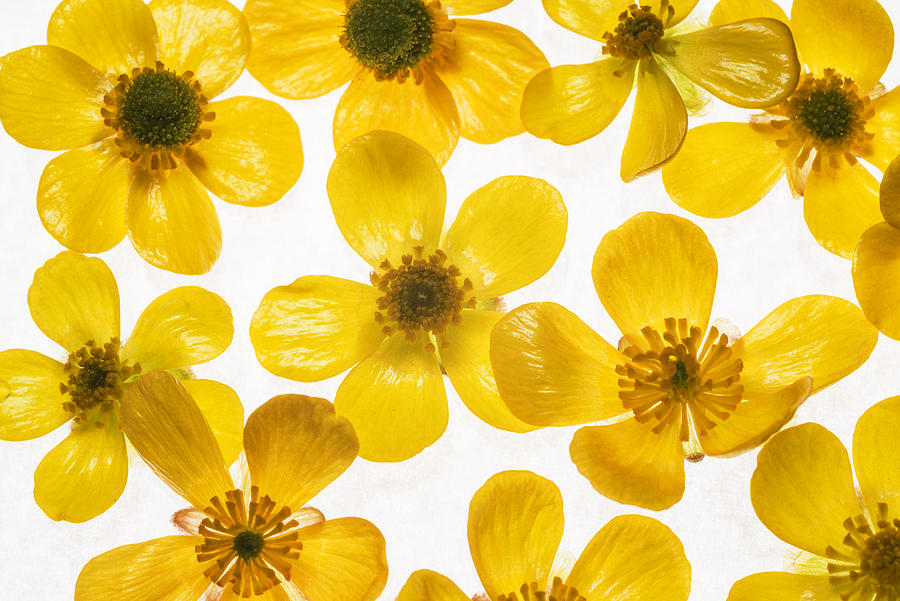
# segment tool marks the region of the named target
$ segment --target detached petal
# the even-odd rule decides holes
[[[852,269],[854,289],[861,308],[868,320],[884,334],[894,339],[900,340],[900,314],[896,311],[900,300],[900,232],[887,223],[880,223],[870,228],[863,233],[857,248]]]
[[[396,601],[470,601],[470,597],[465,594],[457,585],[444,575],[430,570],[419,570],[412,573],[397,596]]]
[[[243,437],[244,413],[243,406],[236,392],[230,387],[214,380],[198,379],[188,379],[181,382],[195,402],[214,435],[227,466],[235,462],[243,448]]]
[[[709,26],[718,26],[748,19],[755,19],[763,17],[777,19],[789,25],[788,18],[781,7],[771,0],[720,0],[713,9],[708,20]]]
[[[14,349],[0,352],[0,440],[13,441],[29,440],[43,435],[57,428],[71,419],[72,414],[63,410],[62,405],[66,399],[60,392],[60,384],[66,381],[67,376],[61,363],[39,353],[26,350]]]
[[[853,436],[853,464],[863,497],[871,516],[879,516],[878,503],[887,503],[894,508],[900,494],[900,450],[896,443],[896,434],[900,425],[900,397],[893,397],[884,400],[867,409],[858,421]]]

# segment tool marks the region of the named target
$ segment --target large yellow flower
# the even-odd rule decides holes
[[[861,158],[882,171],[900,151],[900,88],[886,93],[879,82],[892,56],[894,32],[888,16],[876,0],[794,0],[790,21],[805,72],[795,92],[787,100],[745,123],[710,123],[691,130],[678,157],[663,169],[663,181],[671,198],[685,209],[705,217],[730,217],[756,204],[785,174],[795,197],[803,197],[803,212],[810,231],[821,247],[850,260],[860,236],[869,227],[881,221],[878,209],[878,182],[860,162]],[[762,15],[788,21],[782,10],[769,0],[722,0],[710,16],[711,23]]]
[[[244,9],[254,43],[247,70],[274,94],[292,99],[318,97],[350,82],[339,102],[333,121],[334,147],[339,149],[352,139],[374,130],[390,130],[403,134],[428,149],[440,165],[451,156],[460,136],[488,145],[525,131],[518,115],[525,86],[533,75],[549,65],[541,51],[520,31],[497,23],[455,17],[487,12],[508,4],[510,0],[293,0],[248,0]]]
[[[298,381],[315,381],[335,376],[353,367],[336,392],[335,408],[352,422],[360,440],[360,456],[373,461],[404,461],[441,437],[447,425],[448,409],[442,373],[447,374],[463,402],[480,418],[496,427],[519,432],[535,429],[512,416],[497,394],[488,356],[491,329],[500,317],[498,297],[535,281],[551,267],[564,245],[568,214],[557,190],[542,180],[521,176],[500,177],[472,193],[463,203],[456,219],[442,236],[446,194],[444,178],[428,151],[402,136],[389,132],[374,132],[350,142],[338,153],[327,180],[328,193],[338,226],[350,246],[372,267],[371,285],[325,276],[307,276],[267,292],[253,318],[249,332],[259,361],[269,372]]]
[[[128,465],[125,438],[120,430],[119,411],[122,395],[143,370],[182,370],[215,358],[229,346],[233,335],[232,314],[226,303],[218,295],[198,287],[177,287],[154,300],[140,316],[129,339],[120,344],[119,299],[115,278],[103,261],[66,250],[37,270],[28,293],[28,305],[37,327],[70,354],[64,363],[32,351],[17,349],[0,352],[0,440],[18,441],[36,438],[72,421],[71,433],[45,456],[34,473],[34,500],[51,519],[84,522],[104,512],[118,499],[126,484]],[[235,392],[227,386],[212,380],[185,380],[212,425],[224,455],[232,463],[239,452],[244,410]]]
[[[263,601],[373,601],[382,590],[387,576],[384,538],[376,527],[360,517],[325,520],[320,511],[303,505],[347,469],[357,456],[358,442],[348,421],[335,415],[332,405],[323,399],[287,394],[271,399],[250,415],[242,436],[250,481],[238,488],[227,471],[213,433],[188,389],[164,372],[145,374],[126,394],[122,407],[121,426],[139,454],[175,492],[187,500],[197,517],[191,536],[177,535],[119,547],[92,559],[82,570],[75,587],[75,601],[128,600],[233,601],[242,597]]]
[[[772,438],[759,453],[758,464],[751,481],[751,499],[757,516],[776,536],[802,550],[796,557],[793,573],[781,572],[757,573],[742,579],[734,585],[728,597],[728,601],[756,601],[762,599],[782,601],[894,601],[900,597],[900,447],[897,443],[897,433],[900,429],[900,396],[878,402],[861,416],[854,431],[852,447],[853,463],[859,488],[855,488],[847,451],[836,436],[818,424],[806,424],[788,429]]]
[[[794,90],[800,72],[791,32],[783,23],[768,18],[744,20],[688,32],[675,27],[686,18],[698,0],[659,0],[658,8],[633,4],[630,0],[543,0],[544,8],[554,21],[571,30],[603,43],[604,58],[588,64],[557,66],[539,73],[527,86],[520,114],[528,132],[561,144],[575,144],[599,134],[614,120],[636,85],[637,91],[630,129],[621,160],[620,177],[626,182],[657,169],[672,159],[684,143],[687,126],[687,112],[679,87],[690,87],[689,80],[727,103],[746,108],[768,107],[780,102]]]
[[[490,352],[499,394],[515,416],[534,426],[568,426],[608,420],[608,424],[579,428],[569,448],[573,462],[599,492],[617,501],[662,510],[678,502],[684,491],[684,459],[695,461],[706,455],[726,456],[753,448],[780,429],[808,396],[851,373],[865,361],[877,342],[877,333],[856,306],[840,298],[821,295],[798,297],[779,306],[742,337],[735,339],[728,328],[709,323],[717,276],[717,257],[702,230],[687,220],[671,215],[640,213],[604,236],[595,254],[592,271],[595,288],[602,304],[624,335],[616,349],[573,314],[555,303],[535,303],[516,308],[499,321],[493,332]]]
[[[468,536],[471,555],[486,594],[469,597],[444,575],[428,570],[414,571],[398,595],[397,601],[603,601],[615,599],[637,599],[651,601],[686,601],[690,592],[691,568],[679,539],[668,527],[649,517],[630,515],[616,517],[595,534],[569,572],[558,573],[554,561],[563,532],[564,520],[562,496],[554,483],[529,471],[506,471],[494,475],[474,495],[469,507]]]
[[[234,82],[244,69],[250,46],[249,31],[241,13],[225,0],[153,0],[148,7],[142,0],[62,0],[49,21],[47,45],[24,48],[0,58],[0,123],[13,138],[29,147],[50,150],[74,149],[53,159],[44,170],[38,187],[37,206],[43,225],[64,247],[81,252],[104,252],[119,243],[127,233],[138,253],[152,265],[178,273],[197,274],[208,271],[219,256],[222,230],[206,189],[230,203],[252,206],[268,205],[281,198],[299,177],[302,161],[299,131],[291,116],[275,103],[247,96],[209,102]]]

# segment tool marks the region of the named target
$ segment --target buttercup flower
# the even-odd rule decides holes
[[[274,374],[300,381],[318,381],[353,368],[338,388],[334,402],[337,413],[350,419],[360,440],[360,456],[375,461],[405,461],[437,440],[445,430],[449,414],[442,375],[447,374],[462,400],[473,413],[495,427],[521,432],[535,429],[512,415],[497,395],[488,357],[490,330],[500,317],[498,297],[535,281],[551,267],[564,245],[568,214],[557,190],[542,180],[520,176],[501,177],[472,193],[463,203],[457,218],[442,236],[446,193],[443,175],[426,149],[393,132],[374,132],[350,142],[338,154],[328,176],[327,191],[339,229],[349,244],[371,267],[371,286],[327,276],[307,276],[267,292],[253,318],[249,332],[259,362]]]
[[[879,81],[892,57],[894,33],[889,17],[875,0],[794,0],[790,22],[805,71],[795,92],[780,104],[751,119],[750,123],[709,123],[691,130],[678,157],[663,169],[663,183],[673,200],[688,211],[706,217],[731,217],[755,205],[785,174],[795,197],[803,197],[803,214],[814,239],[827,250],[849,260],[863,231],[882,220],[878,210],[878,182],[860,162],[861,158],[882,172],[900,151],[900,89],[885,93]],[[712,24],[738,18],[763,15],[788,21],[782,10],[769,0],[746,3],[741,0],[722,0],[709,18]]]
[[[357,137],[374,130],[397,131],[428,149],[439,164],[445,163],[461,136],[486,145],[524,132],[519,113],[524,87],[533,75],[549,65],[543,54],[521,31],[497,23],[456,17],[487,12],[510,3],[506,0],[248,0],[244,9],[254,43],[247,70],[273,94],[294,99],[318,97],[350,82],[338,104],[332,125],[335,150]]]
[[[668,527],[651,518],[635,515],[620,516],[613,519],[594,535],[568,573],[558,573],[554,561],[564,528],[563,504],[559,489],[554,483],[529,471],[506,471],[493,476],[476,492],[470,503],[468,521],[468,538],[471,555],[486,594],[469,597],[448,578],[434,571],[423,570],[412,573],[396,601],[605,601],[611,599],[644,599],[656,601],[686,601],[690,592],[691,569],[681,543]]]
[[[857,422],[852,441],[853,466],[860,488],[855,488],[847,451],[836,436],[818,424],[806,424],[787,429],[771,439],[759,453],[758,464],[751,481],[751,499],[757,516],[776,536],[803,551],[795,555],[794,573],[782,572],[757,573],[739,580],[731,590],[727,601],[755,601],[759,599],[834,601],[893,601],[900,598],[900,455],[896,439],[900,424],[900,397],[893,397],[880,402],[867,410]]]
[[[82,523],[104,512],[119,498],[126,484],[128,465],[125,437],[120,429],[120,405],[122,396],[139,374],[151,370],[172,370],[186,377],[188,367],[214,359],[228,347],[233,337],[232,314],[226,303],[218,295],[198,287],[177,287],[154,300],[139,317],[131,336],[124,343],[120,340],[119,297],[115,278],[103,261],[66,250],[38,269],[28,293],[29,309],[37,327],[70,354],[64,363],[33,351],[14,349],[0,352],[0,440],[13,441],[31,440],[71,422],[71,433],[42,459],[34,474],[34,500],[51,519]],[[211,380],[189,379],[183,383],[195,397],[214,430],[223,455],[232,463],[239,452],[244,409],[232,388]]]
[[[97,254],[116,246],[127,233],[138,254],[154,266],[184,274],[206,273],[216,261],[221,247],[221,228],[206,189],[228,202],[250,206],[268,205],[281,198],[299,177],[302,161],[299,131],[291,116],[275,103],[247,96],[211,102],[235,81],[244,69],[250,46],[249,31],[241,13],[225,0],[155,0],[148,6],[140,0],[62,0],[49,21],[47,46],[30,46],[0,58],[0,123],[15,140],[29,147],[48,150],[73,149],[53,159],[44,170],[38,187],[37,208],[44,227],[66,248]]]
[[[684,492],[684,460],[697,461],[707,455],[726,456],[756,447],[781,428],[808,396],[848,375],[866,360],[877,342],[877,333],[856,306],[840,298],[818,295],[796,298],[780,305],[740,339],[729,334],[729,327],[709,323],[718,270],[715,252],[701,229],[678,216],[642,212],[603,237],[594,257],[592,275],[599,299],[624,336],[615,349],[576,316],[556,303],[531,303],[515,309],[499,321],[493,332],[490,354],[500,396],[517,418],[536,426],[568,426],[608,420],[607,424],[584,427],[576,431],[569,450],[574,463],[600,493],[620,502],[658,510],[672,506]]]
[[[322,399],[286,394],[270,400],[250,415],[242,436],[250,477],[245,486],[237,487],[228,472],[212,432],[187,388],[165,372],[154,372],[142,377],[126,394],[122,408],[122,427],[140,455],[174,491],[189,501],[196,518],[191,536],[177,535],[119,547],[92,559],[83,569],[76,583],[74,601],[131,600],[228,601],[246,597],[262,601],[372,601],[382,592],[387,574],[384,538],[375,526],[360,517],[326,520],[317,509],[302,506],[347,469],[357,455],[358,442],[348,421],[335,415],[331,404]]]
[[[561,144],[575,144],[599,134],[614,120],[636,85],[637,91],[630,129],[621,159],[620,176],[626,182],[657,169],[673,158],[683,144],[687,127],[687,113],[680,88],[691,88],[690,81],[727,103],[746,108],[761,108],[780,103],[793,91],[798,82],[799,66],[791,32],[784,23],[766,18],[729,22],[697,31],[679,28],[698,0],[660,0],[657,6],[639,6],[628,0],[543,0],[544,8],[553,20],[572,31],[602,42],[604,58],[588,64],[558,66],[541,72],[527,85],[520,114],[528,132]]]

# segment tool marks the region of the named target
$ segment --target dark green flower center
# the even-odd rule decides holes
[[[241,559],[248,560],[259,556],[265,544],[265,539],[261,534],[248,530],[244,530],[237,534],[233,540],[233,547],[234,551]]]
[[[674,388],[687,388],[691,377],[683,360],[681,359],[677,359],[674,364],[675,369],[675,373],[671,376],[670,381]]]
[[[387,77],[392,77],[398,73],[414,68],[431,53],[435,32],[435,21],[428,8],[422,0],[357,0],[346,10],[343,42],[347,50],[362,64]]]
[[[135,76],[129,89],[125,92],[121,109],[121,124],[125,133],[141,144],[154,148],[167,148],[176,147],[187,143],[197,131],[203,115],[199,94],[185,79],[167,70],[146,70]]]
[[[807,98],[803,100],[797,117],[806,129],[817,139],[823,142],[840,141],[855,131],[857,123],[857,116],[854,105],[841,88],[818,90],[810,92]]]

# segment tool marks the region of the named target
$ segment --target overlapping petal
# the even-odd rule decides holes
[[[743,20],[760,18],[764,17],[777,19],[788,24],[788,19],[783,9],[772,0],[720,0],[712,10],[708,20],[709,26],[718,26]]]
[[[455,16],[462,15],[471,15],[483,13],[495,10],[503,7],[509,4],[512,0],[446,0],[440,3],[450,14]]]
[[[872,516],[878,516],[878,503],[888,503],[893,509],[900,494],[900,451],[896,443],[896,433],[900,427],[900,397],[893,397],[881,401],[865,411],[857,423],[853,436],[853,464],[865,504]]]
[[[727,601],[757,601],[762,598],[771,601],[796,601],[800,599],[814,599],[818,601],[840,601],[842,597],[835,587],[830,584],[828,575],[795,574],[782,572],[765,572],[751,575],[743,578],[734,584],[729,593]]]
[[[900,297],[900,231],[886,223],[880,223],[865,231],[859,241],[854,258],[852,273],[855,293],[866,318],[882,332],[894,339],[900,339],[900,316],[897,311],[898,301]]]
[[[900,229],[900,161],[895,157],[885,170],[882,180],[879,186],[879,203],[880,209],[885,221],[896,228]]]
[[[243,447],[243,437],[244,415],[243,406],[236,392],[230,387],[214,380],[198,379],[188,379],[181,382],[199,408],[215,437],[226,465],[230,465],[236,461]]]
[[[63,365],[59,362],[36,352],[18,349],[0,351],[0,440],[16,441],[33,439],[56,429],[71,418],[72,414],[63,410],[62,404],[65,399],[60,393],[59,387],[67,378]]]
[[[872,101],[872,108],[875,114],[866,123],[866,130],[874,135],[870,142],[871,148],[864,158],[875,165],[881,170],[885,170],[888,166],[900,153],[900,88],[895,88]]]
[[[600,0],[596,1],[580,0],[543,0],[543,6],[548,15],[557,23],[570,30],[598,41],[602,41],[604,32],[613,31],[618,21],[618,16],[628,8],[628,3],[615,0]]]

